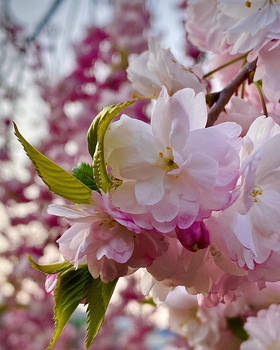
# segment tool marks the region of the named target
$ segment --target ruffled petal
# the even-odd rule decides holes
[[[135,195],[137,202],[141,205],[153,205],[157,203],[163,198],[164,192],[164,185],[163,181],[164,173],[160,168],[155,168],[154,176],[144,181],[138,181],[135,185]]]

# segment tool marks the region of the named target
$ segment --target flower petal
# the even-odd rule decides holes
[[[153,205],[157,203],[163,198],[164,192],[164,188],[163,179],[164,175],[165,175],[163,170],[159,168],[155,168],[154,176],[144,181],[138,181],[135,185],[135,195],[137,202],[141,205]]]

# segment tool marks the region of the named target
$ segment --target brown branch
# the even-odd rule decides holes
[[[231,97],[245,80],[249,78],[250,73],[254,71],[256,69],[256,65],[257,59],[253,61],[246,64],[240,71],[237,75],[224,89],[219,92],[219,96],[216,103],[215,104],[210,110],[208,114],[208,118],[206,127],[208,127],[213,126],[219,115],[223,110],[226,105],[229,101]]]

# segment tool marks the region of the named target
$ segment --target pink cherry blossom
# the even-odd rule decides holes
[[[90,205],[49,205],[48,212],[53,215],[62,216],[67,219],[71,226],[58,240],[59,245],[59,249],[65,259],[73,263],[76,268],[81,261],[86,261],[93,277],[96,278],[100,275],[103,280],[107,282],[117,277],[128,273],[128,266],[135,268],[150,265],[155,257],[161,254],[166,248],[163,238],[153,232],[143,232],[135,225],[130,216],[113,207],[110,202],[109,198],[105,195],[101,196],[98,192],[93,192],[93,203]],[[143,250],[144,245],[148,247],[150,243],[150,249],[148,253]]]
[[[112,124],[105,137],[105,155],[113,176],[123,181],[122,185],[110,192],[114,205],[123,211],[131,213],[137,225],[147,229],[155,228],[161,232],[170,232],[177,226],[182,229],[188,228],[194,221],[198,221],[210,215],[212,210],[220,210],[230,205],[232,198],[232,194],[239,176],[239,160],[238,151],[240,143],[238,137],[242,128],[234,123],[225,123],[205,129],[207,114],[204,93],[195,94],[192,89],[183,89],[177,92],[171,98],[164,87],[154,106],[152,114],[151,125],[135,120],[123,115],[120,120]]]
[[[228,255],[241,267],[247,266],[250,269],[254,269],[255,263],[260,264],[264,263],[269,257],[272,251],[279,251],[280,247],[279,219],[280,215],[278,208],[280,204],[280,196],[278,183],[280,160],[278,153],[274,151],[280,146],[280,128],[271,118],[259,117],[252,124],[245,138],[241,156],[243,160],[241,172],[242,172],[242,183],[240,195],[237,201],[229,208],[215,217],[210,218],[207,224],[213,241],[219,243],[220,240],[224,240],[224,248]],[[227,232],[226,237],[224,232]]]

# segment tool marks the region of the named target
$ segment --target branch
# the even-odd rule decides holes
[[[208,114],[208,120],[206,126],[207,127],[213,126],[219,115],[223,110],[226,105],[229,101],[231,97],[242,83],[243,82],[248,78],[249,78],[250,73],[254,71],[256,69],[256,65],[257,59],[253,61],[246,64],[240,71],[237,75],[224,89],[219,92],[219,96],[216,103],[210,110]]]
[[[49,9],[42,19],[38,24],[33,33],[33,34],[26,38],[26,43],[28,44],[36,39],[36,38],[40,33],[45,26],[49,21],[56,11],[61,4],[64,0],[54,0]]]

